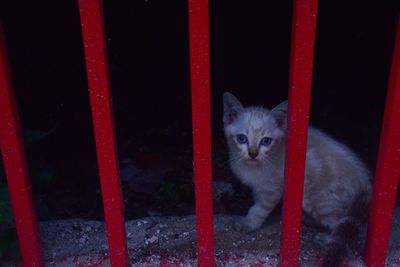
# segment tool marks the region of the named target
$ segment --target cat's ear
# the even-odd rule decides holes
[[[271,114],[275,117],[276,121],[277,121],[278,127],[285,129],[287,125],[287,119],[288,101],[286,100],[284,101],[271,110]]]
[[[228,92],[225,92],[223,96],[223,104],[224,108],[223,121],[225,125],[232,123],[244,109],[240,102],[238,100],[235,96]]]

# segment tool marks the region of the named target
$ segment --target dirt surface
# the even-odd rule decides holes
[[[196,256],[196,225],[194,216],[186,216],[184,217],[149,217],[126,222],[126,228],[130,262],[134,266],[193,266],[197,265]],[[46,266],[109,266],[109,259],[104,224],[99,221],[75,220],[63,220],[61,221],[41,222],[40,227],[43,249],[46,260]],[[236,231],[231,227],[237,216],[216,215],[214,221],[216,256],[216,266],[276,266],[279,258],[280,215],[275,215],[268,219],[262,228],[254,233],[243,234]],[[302,266],[318,266],[318,262],[321,251],[313,245],[312,236],[320,230],[303,225],[300,261]],[[400,209],[397,207],[394,221],[389,249],[388,266],[400,266]],[[348,263],[352,266],[363,266],[358,255],[352,255]],[[3,266],[15,266],[9,263]]]

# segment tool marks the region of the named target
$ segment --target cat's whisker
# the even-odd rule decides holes
[[[232,164],[240,162],[242,159],[242,157],[240,156],[235,156],[237,157],[230,158],[227,162],[231,163]]]

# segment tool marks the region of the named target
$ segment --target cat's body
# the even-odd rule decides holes
[[[303,200],[303,210],[318,222],[330,230],[330,234],[321,234],[316,237],[316,241],[327,247],[327,255],[324,266],[339,265],[342,256],[333,255],[343,253],[349,238],[353,239],[357,237],[359,225],[366,217],[371,190],[370,176],[365,166],[349,148],[333,139],[319,130],[309,127],[308,134]],[[250,208],[246,217],[236,224],[236,228],[246,232],[255,230],[260,227],[269,214],[282,199],[284,178],[285,146],[287,103],[285,102],[270,110],[259,107],[252,107],[244,108],[232,94],[224,93],[224,127],[230,154],[230,166],[233,172],[241,182],[252,189],[255,204]]]

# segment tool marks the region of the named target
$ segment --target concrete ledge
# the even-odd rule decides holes
[[[133,266],[197,266],[196,253],[196,227],[194,215],[186,217],[150,217],[126,222],[127,237],[130,260]],[[46,262],[46,266],[109,266],[109,256],[107,252],[107,246],[104,223],[97,221],[75,220],[58,220],[60,221],[41,222],[40,227],[43,249]],[[280,217],[276,216],[270,217],[262,229],[250,234],[242,234],[232,229],[232,225],[237,217],[224,215],[215,215],[215,230],[216,262],[217,266],[276,266],[279,259]],[[314,266],[318,265],[320,250],[313,245],[312,238],[320,229],[303,226],[303,230],[300,261],[302,266]],[[388,266],[400,266],[400,209],[397,207],[393,226],[388,261]],[[350,266],[362,266],[360,255],[351,255],[348,262]],[[7,263],[1,266],[18,266],[18,264]]]

